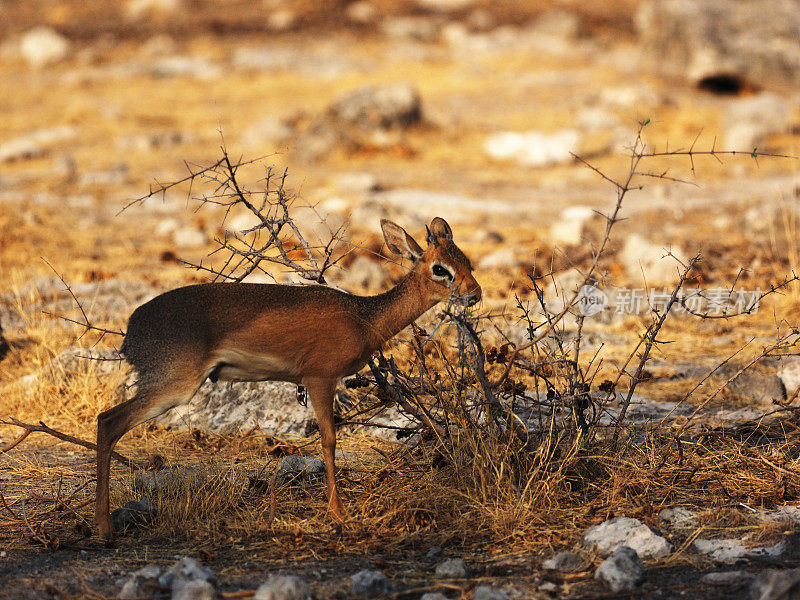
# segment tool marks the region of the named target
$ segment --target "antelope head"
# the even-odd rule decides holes
[[[427,246],[425,250],[400,226],[383,218],[381,224],[387,246],[394,254],[413,261],[414,265],[409,276],[415,276],[421,287],[421,292],[426,297],[422,299],[429,307],[454,295],[466,304],[471,306],[481,300],[482,290],[472,274],[472,266],[469,260],[453,241],[451,228],[443,218],[435,217],[427,228]]]

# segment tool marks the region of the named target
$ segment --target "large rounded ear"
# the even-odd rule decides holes
[[[442,217],[435,217],[432,221],[429,230],[435,237],[447,239],[452,241],[452,231],[448,223]]]
[[[415,261],[419,260],[423,254],[423,250],[415,240],[400,226],[386,219],[381,219],[381,225],[386,243],[390,250],[397,255]]]

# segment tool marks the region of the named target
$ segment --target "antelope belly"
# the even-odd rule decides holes
[[[239,350],[226,350],[219,353],[216,363],[219,367],[216,374],[219,379],[234,381],[261,381],[265,380],[298,381],[298,376],[295,367],[283,359],[265,354],[260,354]]]

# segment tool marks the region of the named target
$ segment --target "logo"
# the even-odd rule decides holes
[[[604,308],[608,305],[608,296],[601,290],[593,285],[584,285],[579,291],[576,305],[579,313],[585,317],[590,317],[602,312]]]

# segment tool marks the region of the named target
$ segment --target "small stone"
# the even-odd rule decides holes
[[[635,550],[626,546],[619,546],[610,557],[600,564],[595,574],[595,579],[604,583],[614,592],[633,590],[643,579],[644,565]]]
[[[521,263],[517,257],[514,249],[506,247],[484,255],[480,260],[478,264],[478,268],[488,270],[493,270],[507,268],[517,268]]]
[[[505,593],[490,586],[482,585],[475,588],[472,598],[474,600],[508,600],[508,597]]]
[[[554,244],[564,246],[573,246],[585,244],[596,238],[593,234],[592,227],[599,232],[605,229],[601,226],[606,220],[594,209],[587,206],[572,206],[564,209],[555,221],[551,222],[549,233],[550,241]]]
[[[296,455],[288,455],[281,460],[278,466],[277,480],[283,483],[295,483],[301,479],[316,479],[320,477],[324,477],[326,472],[324,461],[317,458],[307,457]]]
[[[781,540],[773,546],[767,547],[761,547],[747,548],[742,540],[734,539],[712,539],[698,538],[692,543],[696,550],[718,561],[732,563],[742,558],[765,556],[769,556],[773,557],[781,555],[786,549],[787,543],[785,539]]]
[[[144,496],[138,501],[130,501],[120,508],[113,511],[110,516],[114,530],[121,532],[126,530],[131,527],[138,527],[151,523],[158,513],[157,507],[150,501],[148,497]]]
[[[336,188],[340,193],[350,195],[360,195],[372,192],[379,191],[381,187],[377,179],[373,174],[366,172],[351,172],[341,174],[336,178],[335,183]]]
[[[150,69],[151,75],[157,78],[186,77],[202,80],[210,80],[222,76],[222,70],[220,66],[201,56],[190,56],[174,55],[159,58],[152,63]]]
[[[773,401],[783,401],[786,397],[786,392],[783,384],[780,378],[776,375],[765,374],[749,372],[743,372],[725,387],[726,391],[735,395],[740,399],[752,401],[764,404],[772,404]]]
[[[70,49],[70,42],[63,36],[48,26],[38,26],[24,33],[20,42],[20,52],[23,58],[34,68],[39,68],[60,62],[66,57]]]
[[[413,125],[421,121],[421,102],[418,90],[410,84],[400,83],[391,85],[363,87],[350,92],[334,101],[328,109],[328,114],[337,122],[343,125],[356,127],[365,130],[403,128]]]
[[[430,559],[435,558],[436,558],[442,554],[442,548],[437,546],[438,547],[433,547],[427,552],[426,557]]]
[[[380,571],[370,570],[366,569],[354,574],[351,578],[351,593],[364,596],[376,596],[389,593],[390,589],[390,585],[388,580],[384,574]]]
[[[750,598],[753,600],[798,600],[800,597],[800,568],[796,568],[789,570],[768,570],[761,573],[756,577],[751,586],[750,591]]]
[[[742,151],[750,151],[764,142],[766,137],[772,134],[786,132],[791,122],[791,110],[788,102],[776,94],[767,92],[733,101],[727,110],[725,139],[726,149]]]
[[[390,16],[383,18],[380,24],[381,32],[388,37],[400,40],[411,40],[423,42],[431,42],[436,40],[439,32],[439,21],[425,16]]]
[[[72,140],[78,135],[78,130],[74,127],[65,125],[52,128],[36,130],[12,139],[0,144],[0,162],[8,162],[31,158],[35,158],[46,155],[52,148],[58,144]]]
[[[581,542],[583,546],[590,548],[596,548],[601,555],[609,555],[621,546],[629,547],[642,557],[647,559],[667,557],[672,551],[672,545],[664,538],[656,534],[648,527],[636,519],[625,517],[615,517],[599,525],[588,528],[584,534]]]
[[[676,529],[684,529],[692,527],[695,525],[695,513],[689,509],[682,507],[672,507],[663,509],[659,513],[659,520]]]
[[[443,594],[439,592],[427,592],[420,597],[420,600],[448,600],[448,598]]]
[[[511,160],[525,166],[546,166],[571,162],[573,158],[572,153],[580,151],[579,145],[581,140],[579,132],[572,130],[566,130],[552,134],[546,134],[536,131],[520,132],[503,132],[492,135],[484,142],[484,150],[489,157],[496,160]]]
[[[335,273],[334,280],[336,285],[351,292],[375,291],[380,290],[385,287],[388,279],[388,274],[378,262],[366,255],[360,255],[348,266],[346,270]]]
[[[559,588],[557,584],[553,582],[545,581],[538,586],[539,591],[552,592],[557,592]]]
[[[127,7],[127,13],[130,18],[137,19],[147,16],[151,16],[158,13],[166,14],[175,12],[181,8],[181,0],[128,0]]]
[[[213,585],[207,581],[201,580],[192,580],[180,584],[176,586],[174,584],[171,600],[217,600],[217,594]]]
[[[292,135],[292,128],[285,123],[283,119],[273,116],[266,116],[253,123],[242,133],[241,140],[242,145],[246,148],[256,148],[273,147],[284,142]]]
[[[174,592],[188,582],[199,581],[207,582],[213,585],[217,583],[213,571],[203,566],[193,558],[187,557],[182,557],[160,577],[158,581],[161,586],[167,588],[171,588]]]
[[[678,282],[682,268],[680,263],[686,264],[688,260],[682,250],[676,247],[666,247],[656,244],[637,234],[629,234],[622,249],[618,256],[632,282],[640,282],[643,276],[649,285],[670,285]]]
[[[781,358],[780,363],[777,370],[777,374],[780,378],[785,388],[788,397],[791,398],[800,391],[800,356],[786,356]]]
[[[208,241],[205,232],[195,227],[181,227],[173,232],[173,243],[179,248],[195,248],[205,245]]]
[[[358,0],[349,4],[348,4],[345,10],[346,15],[350,21],[360,24],[368,24],[374,21],[377,15],[377,11],[374,5],[367,0]]]
[[[435,572],[436,576],[442,578],[455,578],[462,579],[468,577],[468,570],[466,564],[463,559],[450,559],[442,562],[436,567]]]
[[[158,586],[158,579],[161,574],[161,569],[155,565],[149,565],[140,569],[129,575],[122,585],[122,587],[117,597],[125,599],[141,598],[149,596],[152,589]]]
[[[273,11],[268,17],[268,22],[269,26],[273,31],[282,32],[290,30],[294,25],[296,21],[296,16],[293,10],[286,9]]]
[[[262,584],[257,590],[253,600],[310,600],[311,596],[311,592],[308,585],[304,580],[297,576],[277,575],[270,575],[266,583]]]
[[[590,563],[585,557],[577,553],[568,551],[564,551],[557,554],[543,562],[542,568],[548,570],[553,570],[568,573],[583,571],[589,567]]]
[[[700,580],[704,583],[716,586],[728,586],[740,584],[749,579],[753,578],[753,574],[744,571],[738,570],[737,571],[719,572],[713,572],[704,574]]]

